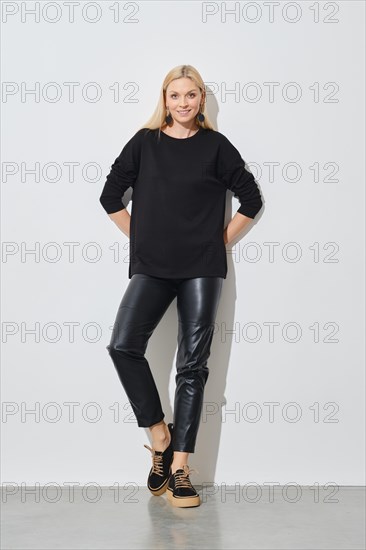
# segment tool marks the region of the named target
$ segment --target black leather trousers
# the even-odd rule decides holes
[[[176,387],[174,403],[174,411],[173,450],[194,453],[203,402],[204,388],[209,374],[208,361],[213,334],[216,315],[220,299],[223,281],[223,277],[203,277],[183,279],[166,279],[143,274],[134,274],[130,280],[118,310],[110,343],[107,348],[137,420],[138,427],[149,427],[161,421],[165,417],[156,385],[145,354],[148,341],[173,299],[177,296],[178,326],[178,345],[176,367]]]

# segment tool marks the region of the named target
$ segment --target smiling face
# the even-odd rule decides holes
[[[173,80],[168,86],[166,92],[166,106],[173,119],[174,123],[187,127],[191,127],[194,120],[200,110],[200,106],[203,98],[200,90],[196,84],[189,78],[183,77]]]

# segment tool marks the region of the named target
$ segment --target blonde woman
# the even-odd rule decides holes
[[[247,171],[240,153],[223,134],[215,130],[206,110],[206,94],[204,82],[196,69],[189,64],[172,68],[164,79],[158,104],[152,117],[128,141],[112,165],[99,200],[111,219],[130,240],[129,282],[118,310],[108,350],[137,420],[138,426],[150,428],[153,446],[144,445],[152,453],[152,465],[146,482],[153,496],[166,492],[171,505],[181,507],[200,506],[200,497],[190,481],[189,454],[194,453],[201,415],[205,386],[209,372],[208,363],[216,316],[224,280],[227,274],[226,247],[258,213],[262,206],[261,196],[252,174]],[[145,354],[149,338],[175,297],[179,324],[173,423],[166,424],[158,391]],[[226,189],[231,189],[240,202],[240,206],[228,225],[224,228]],[[122,202],[123,195],[129,187],[133,188],[131,217]]]

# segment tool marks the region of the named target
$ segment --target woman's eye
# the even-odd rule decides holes
[[[195,97],[196,94],[195,93],[191,93],[190,95],[189,93],[190,97]],[[171,97],[172,99],[173,97],[173,99],[177,97],[177,96],[176,94],[172,94]]]

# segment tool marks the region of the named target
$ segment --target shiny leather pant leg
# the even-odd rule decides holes
[[[176,295],[176,285],[174,280],[161,279],[142,274],[134,274],[130,280],[119,307],[113,329],[111,340],[107,348],[135,415],[139,427],[148,427],[161,421],[165,415],[163,411],[157,388],[145,354],[148,342],[151,335]]]
[[[204,388],[209,372],[207,365],[214,329],[214,325],[223,283],[223,277],[203,277],[187,279],[164,279],[142,274],[134,274],[131,279],[120,304],[114,325],[111,340],[107,348],[140,427],[149,427],[163,420],[165,416],[153,376],[145,356],[148,341],[173,299],[177,296],[178,326],[178,340],[176,386],[174,405],[174,413],[173,450],[194,453],[203,402]]]
[[[178,285],[177,304],[179,326],[178,339],[178,347],[176,363],[177,372],[176,377],[176,387],[174,405],[174,416],[173,447],[174,451],[194,453],[199,426],[204,396],[204,389],[209,373],[209,369],[207,365],[214,331],[215,320],[221,294],[223,282],[223,277],[201,277],[199,278],[186,279]]]

